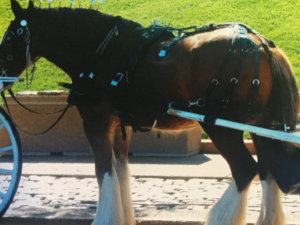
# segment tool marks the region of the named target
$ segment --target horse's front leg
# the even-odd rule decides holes
[[[84,129],[87,138],[92,148],[94,154],[96,175],[100,191],[96,214],[95,218],[92,225],[124,225],[124,215],[121,196],[120,186],[116,170],[116,163],[113,151],[113,141],[114,131],[118,123],[118,119],[111,113],[109,113],[107,106],[98,107],[84,107],[82,106],[78,108],[83,119]]]
[[[126,127],[126,130],[127,138],[124,142],[122,138],[122,133],[120,128],[115,129],[114,144],[113,149],[114,149],[116,160],[116,170],[119,181],[120,186],[122,203],[123,207],[124,215],[124,224],[127,225],[135,225],[134,210],[132,202],[130,186],[130,173],[128,165],[128,159],[129,147],[130,139],[131,127]]]

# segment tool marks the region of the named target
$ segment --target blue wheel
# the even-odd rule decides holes
[[[9,207],[15,195],[20,181],[22,170],[22,152],[20,138],[17,130],[11,118],[1,106],[0,108],[0,136],[5,135],[5,142],[0,143],[0,218],[2,217]],[[9,158],[4,156],[9,155]],[[13,158],[10,158],[12,154]]]

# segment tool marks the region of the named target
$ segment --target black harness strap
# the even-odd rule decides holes
[[[249,106],[248,111],[250,112],[254,112],[254,108],[256,107],[257,101],[259,94],[260,86],[261,82],[259,78],[259,58],[260,60],[259,53],[259,49],[255,43],[253,41],[253,49],[255,57],[255,74],[254,78],[251,82],[251,87],[249,95],[249,100],[248,98]],[[255,118],[254,113],[251,115],[253,122]]]
[[[247,30],[239,25],[237,25],[236,24],[235,29],[238,30],[240,38],[242,45],[242,53],[237,67],[234,75],[230,80],[230,81],[225,91],[224,98],[222,99],[223,107],[227,107],[231,101],[232,97],[233,94],[235,90],[239,80],[239,76],[242,68],[243,63],[246,57],[246,53],[248,52],[248,48],[247,44],[249,39],[249,35],[247,35]]]
[[[243,49],[242,50],[242,55],[237,69],[235,75],[235,79],[230,79],[232,80],[230,90],[234,90],[236,83],[237,85],[238,80],[237,78],[242,67],[242,64],[244,60],[246,52],[247,52],[247,33],[245,29],[239,25],[235,25],[234,28],[235,35],[234,35],[231,46],[225,60],[221,66],[220,70],[203,91],[202,96],[197,102],[198,102],[198,106],[203,107],[205,106],[207,101],[211,96],[215,89],[218,85],[221,77],[224,74],[226,66],[228,65],[233,55],[236,51],[236,48],[239,41],[241,41]],[[224,101],[225,103],[230,100],[229,99],[229,93],[227,97],[226,95]],[[231,92],[229,90],[226,92]]]

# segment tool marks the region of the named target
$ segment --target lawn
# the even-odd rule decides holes
[[[118,15],[142,24],[147,27],[153,19],[158,19],[161,21],[170,21],[172,27],[184,27],[194,25],[200,26],[211,22],[222,23],[231,21],[245,23],[267,37],[273,39],[278,46],[283,49],[291,62],[300,87],[300,32],[298,31],[300,24],[300,0],[288,0],[284,1],[280,0],[106,0],[100,8],[101,11],[109,14]],[[58,81],[68,82],[69,78],[55,66],[43,59],[37,63],[37,69],[35,74],[35,78],[32,84],[28,86],[24,83],[15,85],[14,91],[35,90],[47,90],[60,89],[57,85]],[[10,22],[14,17],[10,9],[10,1],[6,0],[0,0],[0,38],[2,38]],[[64,7],[70,7],[70,0],[62,0],[61,5]],[[82,7],[87,9],[90,5],[90,1],[82,0]],[[28,0],[19,0],[22,6],[27,8]],[[59,0],[53,0],[51,7],[57,7],[59,4]],[[48,8],[48,1],[43,0],[41,7]],[[78,7],[80,0],[75,0],[72,7]],[[93,9],[97,10],[99,0],[93,4]],[[35,5],[39,6],[39,0],[34,0]],[[25,77],[25,73],[21,76]]]

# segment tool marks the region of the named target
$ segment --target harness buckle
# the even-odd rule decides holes
[[[119,85],[118,84],[122,79],[124,75],[121,73],[117,73],[116,77],[111,81],[111,85],[115,86]]]

